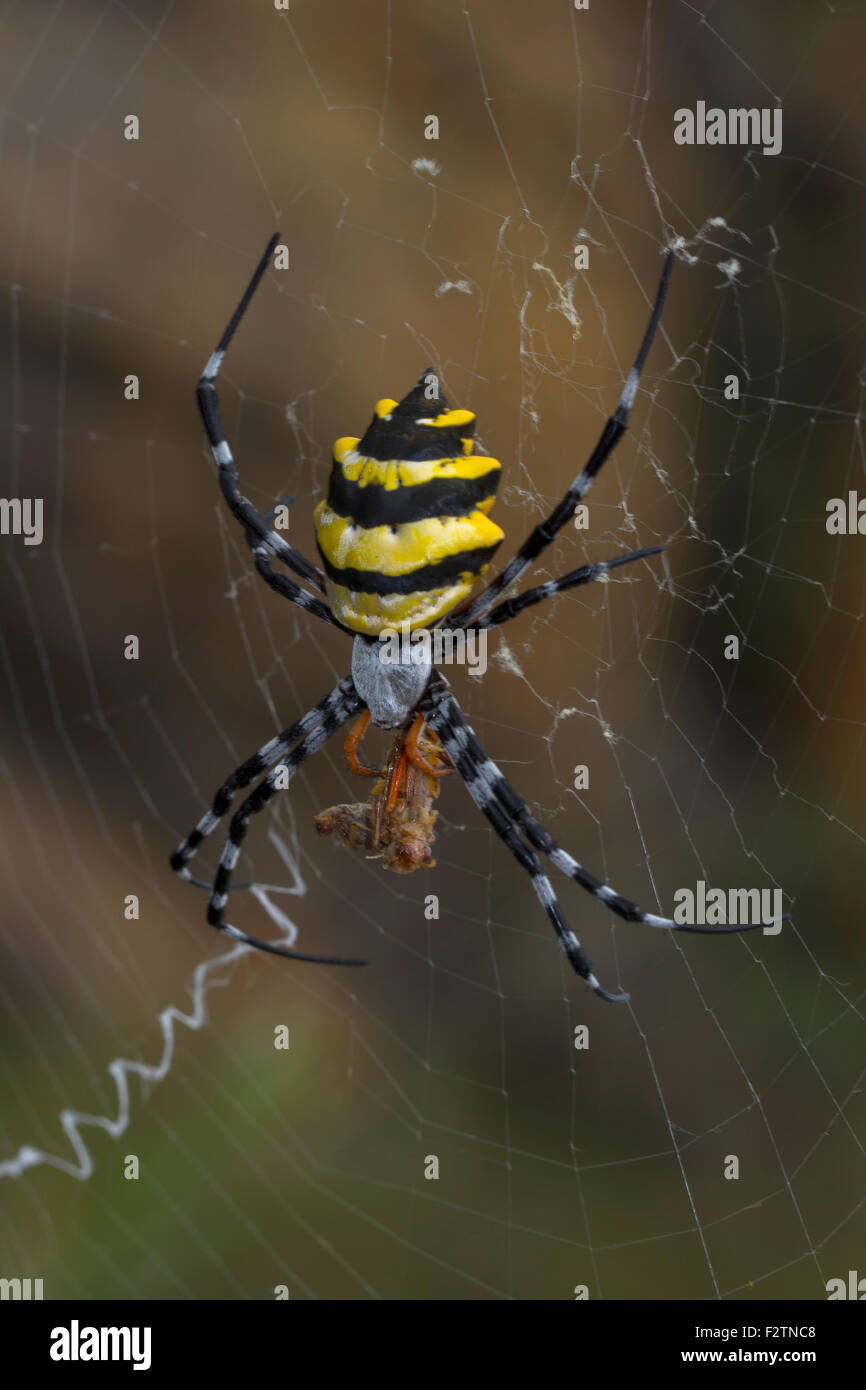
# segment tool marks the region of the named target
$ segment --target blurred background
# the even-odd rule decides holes
[[[43,1277],[46,1298],[268,1299],[283,1284],[293,1298],[568,1299],[584,1284],[593,1298],[814,1298],[864,1260],[864,802],[864,538],[826,534],[826,500],[865,492],[861,426],[864,349],[862,7],[662,1],[576,10],[566,0],[312,3],[80,2],[5,5],[2,17],[6,455],[3,496],[45,498],[43,545],[3,536],[2,667],[0,1275]],[[452,777],[441,793],[435,869],[401,879],[315,834],[315,811],[366,796],[335,738],[252,829],[238,876],[293,889],[270,900],[297,927],[300,950],[367,957],[365,971],[332,970],[234,951],[204,923],[205,894],[174,879],[166,860],[233,766],[323,696],[349,668],[351,644],[264,588],[220,499],[192,393],[198,376],[273,229],[290,249],[290,269],[267,274],[224,365],[220,402],[245,492],[262,512],[292,493],[291,542],[313,555],[312,508],[326,490],[332,440],[363,432],[381,395],[400,397],[432,362],[452,403],[475,410],[482,449],[502,460],[503,559],[565,491],[614,406],[643,332],[667,245],[679,247],[669,298],[626,437],[591,491],[589,529],[565,531],[540,568],[541,579],[645,544],[666,554],[526,614],[491,638],[486,676],[451,675],[478,735],[556,837],[591,869],[649,910],[669,912],[680,886],[780,887],[792,919],[778,936],[672,937],[616,921],[565,879],[554,886],[604,985],[630,991],[629,1006],[607,1008],[570,974],[526,879]],[[783,153],[675,145],[673,111],[697,103],[783,108]],[[237,893],[231,918],[259,936],[279,932],[259,900]],[[195,863],[213,873],[218,836]]]

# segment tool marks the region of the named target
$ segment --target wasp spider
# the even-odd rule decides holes
[[[596,580],[615,568],[660,553],[657,546],[577,568],[562,577],[508,598],[504,597],[570,519],[624,431],[662,311],[675,254],[667,252],[649,323],[616,407],[586,463],[552,513],[537,525],[499,575],[470,600],[470,591],[486,571],[504,533],[489,517],[500,473],[498,461],[473,454],[474,414],[448,406],[430,369],[401,401],[381,399],[365,436],[336,441],[328,495],[315,510],[315,529],[322,570],[289,545],[240,492],[238,473],[220,421],[215,383],[229,344],[267,268],[279,235],[274,235],[198,383],[197,398],[225,501],[243,530],[260,576],[280,595],[353,637],[351,672],[319,704],[266,743],[224,781],[207,812],[171,857],[172,867],[185,879],[209,888],[208,923],[233,938],[278,956],[330,964],[360,965],[362,960],[306,955],[247,935],[225,920],[233,873],[251,820],[338,729],[360,716],[345,745],[355,772],[372,772],[359,764],[355,750],[367,724],[398,732],[394,749],[370,807],[338,807],[317,818],[321,831],[338,830],[347,843],[366,849],[382,844],[386,866],[406,871],[428,862],[436,779],[455,769],[476,805],[525,871],[573,969],[603,999],[620,1002],[629,996],[604,990],[563,914],[540,855],[623,919],[666,930],[718,934],[727,930],[685,925],[645,911],[598,879],[556,843],[492,761],[466,721],[444,675],[428,659],[385,663],[379,633],[396,628],[406,632],[439,625],[458,630],[491,628],[555,594]],[[260,776],[264,777],[234,812],[212,884],[193,878],[187,866],[201,844],[227,814],[237,793]],[[302,583],[273,568],[275,558]]]

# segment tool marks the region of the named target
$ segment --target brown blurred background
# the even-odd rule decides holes
[[[282,229],[292,268],[268,274],[225,363],[220,401],[247,495],[263,510],[294,493],[291,540],[308,554],[335,437],[362,432],[380,395],[401,396],[430,361],[453,402],[476,410],[483,448],[504,463],[498,518],[509,551],[565,490],[614,405],[645,324],[665,245],[682,239],[668,303],[627,436],[592,491],[589,532],[566,531],[540,569],[543,578],[641,545],[666,544],[666,556],[525,615],[491,639],[488,675],[452,681],[481,738],[555,835],[587,865],[650,910],[669,911],[678,886],[780,886],[793,919],[778,937],[672,938],[612,920],[572,884],[555,885],[603,983],[631,991],[630,1007],[606,1008],[568,972],[527,881],[452,778],[441,794],[436,869],[402,880],[314,835],[315,810],[364,796],[335,739],[251,833],[240,876],[287,884],[296,860],[306,891],[276,900],[298,925],[300,949],[367,956],[364,972],[289,965],[258,954],[209,973],[206,1027],[176,1030],[171,1068],[158,1084],[130,1077],[130,1122],[121,1137],[83,1128],[94,1174],[83,1182],[45,1163],[0,1183],[1,1274],[43,1277],[46,1297],[269,1298],[281,1283],[297,1298],[568,1299],[584,1283],[594,1298],[823,1298],[825,1280],[864,1266],[864,774],[864,538],[826,535],[825,500],[865,486],[860,425],[864,365],[862,7],[725,4],[635,3],[576,11],[564,0],[320,4],[80,3],[7,7],[3,17],[3,268],[9,315],[2,386],[9,447],[2,495],[45,497],[43,546],[2,537],[2,1161],[29,1145],[77,1165],[60,1112],[117,1115],[111,1059],[159,1064],[163,1009],[188,1010],[194,970],[227,950],[204,922],[204,895],[174,879],[166,859],[233,765],[322,696],[349,667],[350,645],[264,588],[222,509],[193,399],[195,381],[273,228]],[[696,102],[783,107],[783,154],[675,146],[672,112]],[[233,920],[259,935],[275,932],[257,901],[239,893]],[[590,271],[573,272],[574,244],[590,246]],[[739,663],[721,656],[727,634],[741,636]],[[573,791],[573,767],[586,763],[591,787]],[[125,895],[140,896],[140,920],[124,920]],[[721,395],[729,372],[740,377],[739,402]],[[141,659],[123,660],[124,636],[135,633]],[[123,399],[127,374],[140,377],[140,400]],[[290,1051],[273,1050],[278,1025],[290,1027]],[[439,116],[439,141],[423,139],[426,115]],[[729,1154],[740,1157],[739,1181],[721,1176]],[[590,1025],[589,1051],[572,1046],[580,1023]],[[139,116],[140,139],[123,139],[127,115]],[[439,895],[439,921],[423,916],[428,893]]]

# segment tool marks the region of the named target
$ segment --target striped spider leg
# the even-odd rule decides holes
[[[605,1001],[620,1003],[628,1001],[628,993],[610,993],[600,984],[578,939],[564,917],[557,898],[535,850],[547,856],[556,868],[624,920],[670,931],[720,935],[756,929],[770,924],[761,922],[739,926],[714,928],[677,923],[671,919],[647,912],[600,881],[558,845],[551,835],[533,818],[527,806],[483,748],[467,722],[442,673],[436,671],[421,706],[429,725],[436,732],[474,802],[529,877],[535,892],[574,971]]]
[[[209,924],[233,939],[269,953],[293,959],[334,965],[363,965],[365,961],[303,954],[248,935],[224,920],[234,871],[252,816],[265,808],[279,791],[289,784],[297,768],[322,747],[330,736],[361,711],[363,703],[355,690],[351,677],[346,677],[328,696],[301,718],[263,746],[232,773],[217,791],[210,810],[200,820],[171,856],[171,866],[184,880],[210,889],[207,919]],[[238,791],[248,786],[264,772],[268,773],[232,816],[216,874],[212,885],[193,877],[187,866],[206,837],[210,835],[229,810]]]
[[[615,411],[605,424],[597,443],[584,467],[574,480],[565,495],[546,519],[537,525],[502,571],[475,598],[453,613],[446,621],[449,626],[473,626],[513,584],[517,582],[573,516],[579,504],[627,428],[630,412],[638,390],[641,375],[659,324],[675,259],[675,251],[669,250],[666,256],[650,318],[634,363],[628,375]]]

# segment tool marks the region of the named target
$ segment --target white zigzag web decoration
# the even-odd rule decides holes
[[[45,1164],[81,1181],[87,1181],[94,1173],[94,1162],[80,1130],[85,1127],[102,1129],[114,1139],[120,1138],[131,1123],[131,1102],[128,1077],[137,1074],[145,1084],[161,1082],[170,1073],[175,1051],[175,1024],[181,1025],[191,1031],[200,1031],[208,1021],[206,998],[209,989],[224,983],[223,979],[209,980],[216,972],[252,952],[252,948],[239,942],[225,953],[199,964],[193,974],[190,988],[193,1004],[192,1012],[186,1013],[170,1004],[157,1017],[163,1040],[163,1050],[158,1063],[153,1065],[127,1058],[114,1058],[106,1068],[115,1084],[117,1100],[117,1115],[113,1117],[66,1109],[60,1112],[58,1118],[76,1156],[76,1162],[31,1146],[22,1146],[13,1158],[0,1163],[0,1178],[22,1176],[25,1171]],[[291,947],[298,937],[297,926],[268,898],[268,892],[298,893],[297,886],[282,888],[251,885],[250,891],[285,934],[280,943]]]

